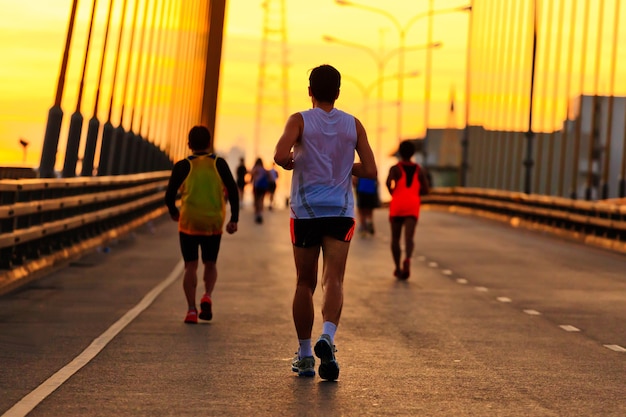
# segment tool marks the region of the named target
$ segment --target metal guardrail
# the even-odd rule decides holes
[[[166,211],[163,200],[170,171],[145,173],[120,176],[82,177],[63,179],[36,179],[0,180],[0,289],[9,281],[14,281],[17,276],[24,276],[44,267],[56,263],[140,225]],[[42,258],[52,258],[51,262],[42,262]]]
[[[423,197],[424,204],[437,207],[442,207],[450,211],[463,212],[507,222],[513,226],[541,230],[621,252],[626,253],[626,201],[592,201],[574,200],[565,198],[477,188],[450,187],[433,189],[430,195]]]
[[[121,176],[85,177],[66,179],[38,179],[0,180],[0,294],[51,270],[55,267],[147,222],[167,212],[162,199],[171,171],[156,172]],[[486,217],[506,222],[514,226],[541,230],[626,253],[626,202],[599,201],[595,202],[488,189],[455,187],[432,189],[430,195],[422,197],[425,206]]]

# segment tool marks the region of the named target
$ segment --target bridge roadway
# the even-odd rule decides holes
[[[393,280],[386,209],[376,211],[376,237],[354,239],[346,273],[344,314],[336,339],[341,373],[337,383],[297,377],[290,371],[290,361],[297,346],[290,311],[294,272],[288,229],[288,212],[284,208],[267,214],[264,225],[254,225],[250,207],[245,207],[238,234],[224,236],[219,264],[219,279],[214,295],[214,320],[208,324],[184,325],[185,304],[181,287],[179,255],[175,223],[163,218],[112,245],[111,250],[92,253],[62,270],[0,298],[0,414],[8,416],[375,416],[625,416],[626,408],[626,256],[537,233],[516,229],[502,223],[426,210],[418,228],[413,274],[406,283]],[[322,328],[318,312],[314,334]]]

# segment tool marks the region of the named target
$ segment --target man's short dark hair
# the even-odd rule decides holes
[[[341,76],[338,70],[331,66],[326,64],[317,67],[312,70],[309,77],[309,84],[312,96],[319,102],[334,103],[338,95],[341,82]]]
[[[409,159],[414,155],[415,151],[415,145],[410,141],[407,140],[402,142],[401,143],[399,147],[399,152],[400,156],[404,159]]]
[[[204,126],[194,126],[190,131],[188,135],[188,142],[189,148],[193,151],[197,151],[204,150],[209,148],[211,143],[211,135],[208,129]]]

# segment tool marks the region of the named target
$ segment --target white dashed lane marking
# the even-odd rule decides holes
[[[616,352],[626,352],[626,348],[623,347],[619,345],[609,344],[604,345],[604,347],[605,347]]]
[[[603,346],[610,350],[622,353],[622,352],[626,353],[626,348],[615,344],[605,344]],[[563,330],[569,332],[580,332],[581,330],[572,325],[558,325]],[[542,315],[539,311],[532,309],[524,309],[523,312],[528,315],[535,316]],[[503,296],[501,297],[497,297],[496,300],[503,303],[511,303],[512,299]],[[482,286],[476,286],[474,290],[481,292],[488,292],[489,288]],[[464,278],[457,278],[455,281],[459,284],[463,285],[468,284],[468,280]],[[443,275],[449,276],[453,276],[453,271],[449,269],[445,269],[441,271]],[[431,261],[427,263],[428,267],[433,268],[439,268],[439,263]],[[425,256],[418,256],[416,260],[423,262],[427,261]]]
[[[560,325],[559,327],[568,332],[578,332],[581,330],[571,325]]]

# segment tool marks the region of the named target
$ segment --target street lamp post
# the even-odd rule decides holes
[[[384,57],[377,53],[370,47],[356,43],[339,39],[325,34],[322,39],[327,42],[334,43],[363,50],[373,58],[376,64],[377,70],[377,78],[381,80],[384,76],[384,67],[388,57]],[[381,140],[382,113],[378,107],[377,116],[376,138],[377,146],[380,146]],[[377,100],[379,104],[382,102],[382,83],[378,83],[377,96]]]
[[[365,105],[364,109],[365,119],[367,119],[367,102],[369,101],[371,93],[373,89],[384,81],[398,78],[398,74],[391,75],[379,77],[374,81],[367,85],[363,84],[359,79],[348,74],[342,74],[341,76],[343,80],[349,81],[355,85],[359,90],[362,94]],[[407,72],[404,76],[406,78],[411,78],[419,76],[421,72],[416,70],[416,71]]]
[[[336,4],[344,6],[351,6],[375,13],[385,17],[390,20],[397,30],[399,39],[398,54],[398,74],[401,76],[398,78],[397,101],[397,108],[396,131],[398,142],[401,142],[402,132],[402,125],[404,78],[405,53],[407,49],[405,44],[406,40],[406,35],[408,31],[419,19],[436,14],[471,10],[471,6],[466,6],[437,10],[430,10],[426,13],[422,13],[412,16],[403,26],[400,22],[394,15],[383,9],[352,2],[348,0],[335,0]],[[433,43],[430,39],[428,43]]]
[[[460,184],[463,187],[467,186],[467,177],[469,166],[469,120],[470,98],[470,87],[471,65],[471,53],[472,34],[473,36],[472,28],[473,18],[471,13],[469,14],[468,29],[468,36],[466,49],[465,100],[465,125],[461,145],[461,161]],[[473,6],[473,0],[470,0],[470,11]]]
[[[23,164],[25,165],[27,161],[27,148],[29,144],[29,142],[23,138],[20,138],[19,140],[19,144],[22,146],[23,150]]]
[[[378,53],[368,46],[336,38],[325,34],[322,39],[327,42],[335,43],[350,47],[358,48],[368,53],[375,60],[378,71],[378,102],[382,103],[382,81],[384,78],[384,68],[389,59],[398,54],[402,55],[405,52],[409,50],[413,50],[437,48],[443,46],[442,42],[433,42],[423,45],[404,46],[390,51],[386,54]],[[382,120],[382,111],[379,109],[377,116],[377,143],[381,144]],[[406,78],[407,73],[397,73],[396,76],[399,80]],[[407,74],[414,74],[412,72]]]
[[[378,86],[378,91],[382,91],[382,85],[385,80],[395,79],[401,76],[398,74],[386,76],[380,76],[373,82],[366,86],[356,78],[346,74],[342,74],[342,78],[351,82],[359,88],[363,96],[364,108],[364,113],[366,118],[368,113],[367,107],[371,91],[372,91],[375,86]],[[381,140],[382,128],[380,120],[382,112],[382,99],[380,96],[377,101],[377,116],[378,122],[376,130],[377,131],[376,140],[376,157],[380,162],[382,159],[382,144]],[[406,78],[412,78],[420,75],[420,71],[412,71],[402,75]]]

